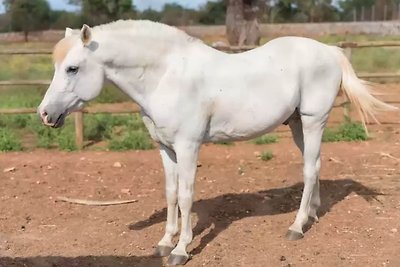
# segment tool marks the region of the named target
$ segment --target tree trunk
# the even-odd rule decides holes
[[[27,30],[25,30],[23,31],[24,35],[24,41],[27,42],[29,41],[28,35],[29,37],[29,31]]]
[[[260,39],[260,33],[258,21],[258,13],[259,9],[258,5],[257,0],[229,0],[227,9],[226,20],[226,28],[227,36],[228,40],[231,45],[236,45],[240,46],[245,45],[259,45]]]

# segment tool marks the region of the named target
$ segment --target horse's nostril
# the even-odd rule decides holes
[[[50,116],[49,116],[47,112],[45,112],[45,111],[41,113],[41,117],[42,121],[46,124],[52,124],[52,120]]]

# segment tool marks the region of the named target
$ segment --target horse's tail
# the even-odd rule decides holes
[[[347,97],[354,105],[359,114],[364,127],[368,133],[366,126],[366,122],[371,118],[377,123],[379,123],[375,115],[379,112],[384,111],[391,111],[399,109],[391,105],[387,104],[380,100],[376,98],[372,95],[371,84],[366,81],[362,80],[357,77],[353,68],[350,62],[344,54],[342,49],[334,46],[329,46],[334,52],[338,59],[342,68],[342,79],[341,88]]]

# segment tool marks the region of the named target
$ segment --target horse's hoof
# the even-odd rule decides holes
[[[319,220],[318,216],[314,215],[316,216],[309,216],[309,219],[313,220],[312,221],[312,222],[317,223],[319,222]]]
[[[169,256],[171,252],[173,249],[173,247],[163,246],[157,246],[154,252],[154,256],[159,257],[164,257]]]
[[[288,230],[286,234],[286,237],[287,239],[292,241],[302,239],[304,237],[303,233],[300,233],[292,230]]]
[[[185,255],[177,255],[171,254],[168,259],[167,265],[170,266],[184,265],[189,259],[189,257]]]

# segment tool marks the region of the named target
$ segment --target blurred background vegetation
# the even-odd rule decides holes
[[[375,21],[399,19],[399,8],[400,0],[213,0],[205,1],[196,9],[186,7],[172,1],[168,2],[159,10],[149,8],[142,10],[137,9],[133,0],[63,0],[67,3],[77,7],[76,12],[70,12],[59,10],[51,10],[48,1],[44,0],[2,0],[6,12],[0,15],[0,31],[13,31],[51,29],[64,29],[65,27],[80,28],[83,23],[94,25],[100,24],[122,18],[147,19],[173,25],[193,25],[197,24],[210,25],[220,25],[225,24],[227,6],[239,1],[254,8],[261,23],[304,22],[324,22],[364,20]]]

